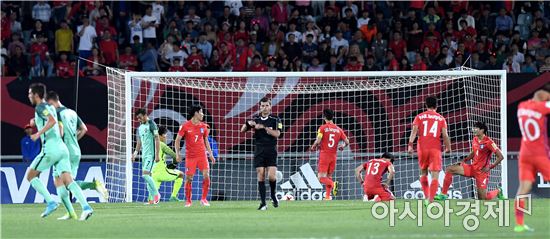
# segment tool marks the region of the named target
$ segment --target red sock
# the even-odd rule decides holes
[[[431,183],[430,184],[430,195],[429,199],[431,203],[432,202],[437,192],[439,184],[437,179],[432,179]]]
[[[320,180],[321,183],[325,185],[326,193],[326,197],[330,197],[333,185],[333,181],[330,178],[326,177],[321,177]]]
[[[428,180],[427,176],[421,176],[420,179],[420,183],[425,196],[423,197],[426,199],[430,198],[429,197],[429,189]]]
[[[190,182],[186,182],[185,185],[185,195],[186,201],[190,202],[191,200],[192,184]]]
[[[525,204],[524,200],[522,199],[516,199],[515,202],[515,209],[516,221],[516,225],[524,226],[524,215],[523,211],[518,210],[518,206],[520,208],[524,208]]]
[[[451,184],[452,184],[453,178],[453,174],[451,173],[446,173],[444,180],[442,189],[441,194],[442,194],[446,195]]]
[[[206,200],[208,193],[210,184],[210,180],[208,179],[204,179],[202,185],[202,200]]]
[[[497,190],[494,190],[490,191],[486,194],[486,198],[487,200],[491,200],[497,196],[499,192],[498,188]]]

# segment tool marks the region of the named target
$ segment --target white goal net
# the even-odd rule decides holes
[[[505,85],[505,71],[349,72],[322,73],[298,72],[241,73],[139,72],[125,72],[115,69],[108,69],[108,114],[109,118],[106,183],[110,193],[110,202],[147,201],[146,185],[142,179],[140,162],[131,163],[131,156],[136,138],[135,134],[138,124],[132,113],[139,108],[144,108],[155,122],[168,128],[168,145],[172,147],[179,126],[187,120],[187,108],[197,103],[204,107],[205,121],[211,128],[211,142],[217,154],[217,163],[211,167],[210,200],[258,200],[256,175],[252,159],[253,146],[252,133],[240,133],[240,126],[259,111],[258,101],[265,96],[272,99],[273,113],[282,119],[283,130],[278,142],[278,170],[283,174],[276,186],[279,197],[291,191],[298,200],[320,200],[324,190],[317,177],[318,152],[310,152],[309,147],[315,139],[318,127],[322,125],[322,110],[328,108],[335,110],[335,123],[341,127],[350,138],[351,145],[339,154],[333,179],[340,182],[340,193],[335,199],[351,200],[362,198],[363,189],[354,176],[354,168],[367,160],[378,157],[385,152],[393,152],[397,157],[395,163],[396,175],[390,187],[397,198],[424,198],[420,185],[417,159],[406,154],[408,137],[414,117],[424,110],[424,99],[429,96],[437,96],[439,105],[438,110],[447,120],[452,144],[452,153],[444,155],[443,166],[451,165],[464,158],[470,152],[470,142],[473,137],[472,126],[475,121],[483,121],[489,126],[489,135],[501,148],[506,156]],[[451,198],[476,198],[474,180],[456,176],[449,191]],[[500,165],[491,171],[489,191],[501,184],[506,194],[506,160]],[[199,198],[202,178],[197,172],[193,184],[193,199]],[[163,183],[159,190],[164,200],[169,198],[173,183]],[[441,186],[444,176],[442,172],[439,179]],[[178,197],[183,198],[183,187]],[[184,171],[182,162],[179,169]]]

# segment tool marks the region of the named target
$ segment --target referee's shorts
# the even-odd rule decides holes
[[[257,146],[255,147],[254,156],[254,166],[255,168],[262,167],[276,167],[277,165],[277,151],[276,146]]]

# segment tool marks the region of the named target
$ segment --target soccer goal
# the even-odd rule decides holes
[[[397,157],[395,164],[396,174],[391,189],[396,198],[424,198],[420,185],[417,158],[406,154],[407,143],[414,117],[424,110],[424,98],[435,95],[439,100],[438,111],[448,120],[448,128],[452,143],[452,153],[444,155],[443,166],[451,165],[463,159],[470,152],[470,141],[473,137],[472,126],[475,121],[484,121],[489,127],[488,135],[495,141],[506,156],[506,71],[475,71],[341,72],[145,72],[126,72],[116,69],[108,69],[108,132],[106,180],[111,202],[145,201],[147,197],[146,185],[142,180],[140,162],[131,161],[138,123],[133,114],[136,109],[144,107],[155,122],[168,128],[168,145],[172,147],[178,127],[187,120],[187,108],[197,103],[205,108],[205,120],[211,127],[210,143],[214,149],[218,162],[211,166],[211,181],[210,200],[258,200],[256,175],[252,159],[253,146],[252,133],[240,133],[240,126],[259,111],[258,103],[262,97],[271,97],[273,113],[283,120],[283,131],[278,141],[278,197],[291,192],[297,200],[321,200],[324,190],[317,177],[318,152],[309,152],[309,146],[314,142],[318,127],[323,124],[322,110],[329,107],[336,112],[335,121],[350,137],[351,145],[338,154],[336,170],[333,179],[340,182],[340,193],[334,199],[353,200],[362,198],[362,188],[354,176],[354,168],[367,160],[380,156],[384,152],[393,152]],[[475,181],[456,176],[449,191],[450,198],[476,198]],[[507,165],[505,160],[491,171],[489,190],[501,185],[507,195]],[[193,199],[200,197],[201,174],[197,172],[194,181]],[[160,189],[163,199],[169,198],[172,183],[164,183]],[[441,186],[444,176],[442,172],[439,179]]]

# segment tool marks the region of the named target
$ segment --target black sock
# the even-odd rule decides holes
[[[261,204],[266,204],[266,191],[265,182],[263,181],[258,181],[258,189],[260,196],[261,200]]]
[[[276,201],[276,181],[269,181],[271,196],[272,200],[275,201]]]

